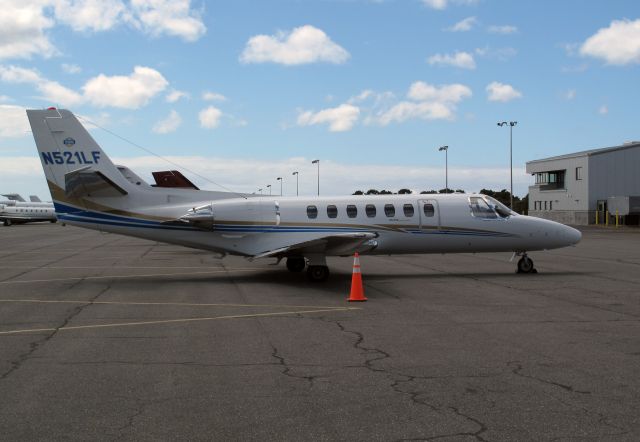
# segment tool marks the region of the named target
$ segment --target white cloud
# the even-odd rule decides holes
[[[165,97],[165,101],[170,103],[174,103],[178,101],[183,98],[189,98],[189,94],[186,92],[173,89]]]
[[[25,83],[34,85],[38,91],[43,95],[40,97],[50,102],[50,104],[58,104],[66,106],[72,106],[77,105],[83,102],[83,97],[78,93],[61,85],[57,82],[43,78],[39,72],[33,69],[29,69],[12,66],[7,67],[0,65],[0,80],[9,83]]]
[[[54,21],[45,15],[43,2],[34,2],[18,0],[3,0],[0,15],[0,59],[17,58],[30,58],[34,53],[44,57],[49,57],[56,54],[56,50],[44,32],[54,25]]]
[[[604,60],[607,64],[616,65],[624,65],[634,63],[640,63],[640,19],[632,21],[626,19],[612,21],[609,27],[600,29],[583,43],[580,48],[580,54],[584,56],[588,56]]]
[[[178,129],[182,122],[182,118],[180,116],[175,110],[171,110],[170,114],[165,118],[159,121],[153,126],[152,131],[159,134],[165,134],[173,132]]]
[[[199,112],[199,119],[201,127],[205,128],[210,129],[216,128],[219,124],[222,116],[222,111],[212,106],[209,106]]]
[[[475,69],[476,67],[475,61],[472,54],[465,52],[457,52],[453,55],[447,54],[436,54],[428,58],[427,61],[430,65],[445,66],[452,66],[464,69]]]
[[[565,99],[569,100],[573,100],[575,98],[576,94],[576,90],[574,89],[570,89],[566,91],[564,95]]]
[[[9,97],[10,96],[4,95],[0,95],[0,103],[4,103],[11,102],[14,100]]]
[[[0,59],[19,58],[29,58],[35,54],[46,58],[58,53],[46,32],[60,24],[67,25],[77,32],[101,32],[111,30],[119,26],[130,26],[153,36],[166,35],[176,36],[188,41],[195,41],[204,35],[206,28],[201,19],[200,12],[192,9],[190,0],[131,0],[126,3],[122,0],[2,0],[0,19]]]
[[[155,36],[159,36],[164,34],[179,37],[186,41],[192,42],[197,40],[205,34],[206,28],[202,21],[200,12],[191,9],[190,0],[131,0],[131,10],[134,16],[134,22],[146,32],[151,35]]]
[[[305,111],[298,116],[297,125],[304,126],[322,124],[329,124],[329,130],[332,132],[342,132],[351,130],[358,119],[360,114],[360,109],[356,106],[344,103],[337,107],[325,109],[317,112]]]
[[[128,18],[129,14],[123,2],[119,0],[52,0],[54,8],[55,18],[61,23],[68,25],[75,31],[83,32],[88,31],[98,32],[110,30]]]
[[[132,109],[136,109],[145,105],[156,95],[161,92],[167,87],[168,83],[161,73],[151,68],[139,66],[136,66],[133,73],[128,76],[107,76],[102,74],[89,80],[83,87],[85,97],[91,104],[101,107],[111,106]]]
[[[472,91],[467,86],[460,84],[453,84],[438,86],[434,86],[421,81],[416,81],[410,87],[407,96],[411,101],[402,101],[385,110],[379,112],[373,120],[379,124],[385,126],[393,122],[402,122],[412,119],[437,120],[441,119],[446,120],[451,120],[455,118],[456,105],[464,99],[472,96]]]
[[[452,32],[466,32],[471,30],[477,23],[476,17],[472,16],[464,19],[458,22],[445,30]]]
[[[457,103],[464,99],[472,96],[472,92],[467,86],[460,84],[451,84],[438,87],[421,81],[417,81],[412,84],[407,95],[410,99],[420,101],[433,101],[445,103]]]
[[[63,63],[61,66],[62,70],[66,73],[71,74],[76,74],[81,72],[82,70],[78,65],[72,64]]]
[[[605,105],[603,105],[599,108],[598,113],[602,115],[607,115],[609,111],[607,106]]]
[[[442,10],[446,9],[448,5],[452,4],[465,5],[469,5],[474,4],[478,2],[478,0],[422,0],[423,4],[428,7],[434,9],[438,10]]]
[[[320,62],[326,62],[339,64],[345,62],[351,56],[346,50],[331,40],[324,31],[309,25],[294,28],[290,33],[280,32],[273,36],[265,35],[258,35],[250,38],[240,57],[241,63],[261,63],[270,62],[288,65],[296,65]]]
[[[511,85],[498,82],[495,81],[487,85],[486,89],[488,96],[489,101],[507,102],[522,97],[522,93],[515,89]]]
[[[26,114],[26,109],[20,106],[0,104],[0,137],[21,137],[30,134],[30,128]],[[3,166],[6,166],[3,158]]]
[[[227,98],[223,95],[218,93],[208,91],[204,91],[202,95],[202,100],[207,101],[226,101]]]
[[[493,26],[489,26],[488,31],[489,33],[500,34],[504,34],[504,35],[516,33],[518,30],[516,26],[508,25],[491,25]]]
[[[481,57],[485,57],[491,59],[496,59],[500,61],[506,61],[511,58],[516,56],[518,52],[517,49],[511,47],[497,48],[495,49],[488,46],[483,47],[474,49],[475,54]]]

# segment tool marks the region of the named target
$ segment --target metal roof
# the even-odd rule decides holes
[[[627,149],[640,147],[640,141],[632,141],[621,145],[603,148],[594,149],[588,150],[567,154],[557,156],[534,160],[528,161],[527,164],[572,158],[585,156],[589,156],[603,154],[615,151]]]

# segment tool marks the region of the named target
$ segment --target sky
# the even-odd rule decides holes
[[[514,194],[524,197],[534,180],[524,172],[526,161],[640,139],[637,105],[640,101],[640,1],[379,0],[175,1],[161,0],[1,0],[0,31],[0,193],[14,192],[50,198],[24,110],[52,106],[69,109],[87,123],[94,138],[116,162],[130,167],[151,182],[151,171],[177,168],[203,189],[280,193],[280,176],[284,195],[296,195],[296,177],[291,173],[299,171],[299,195],[315,195],[318,169],[312,160],[320,159],[320,194],[346,195],[358,190],[407,188],[418,191],[445,187],[445,153],[437,148],[447,144],[449,188],[471,191],[509,189],[509,127],[497,127],[498,121],[518,121],[513,130]]]

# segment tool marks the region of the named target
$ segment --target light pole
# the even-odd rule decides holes
[[[265,187],[269,188],[269,194],[271,197],[271,187],[272,187],[270,184]]]
[[[320,174],[319,170],[320,164],[320,160],[318,159],[312,161],[312,164],[317,164],[317,194],[319,197],[320,181]]]
[[[510,129],[510,207],[513,211],[513,165],[512,156],[513,158],[512,151],[512,131],[514,126],[517,125],[517,121],[513,121],[507,122],[508,121],[503,121],[496,124],[501,127],[508,124]]]
[[[298,171],[296,171],[291,174],[296,176],[296,196],[298,196],[298,175],[299,175]]]
[[[282,177],[278,177],[277,180],[278,181],[280,181],[280,196],[282,196],[283,190],[283,186],[282,188],[283,184],[282,185],[283,181]]]
[[[449,189],[448,186],[448,151],[449,145],[444,145],[446,146],[442,146],[437,150],[441,151],[445,151],[445,191],[447,194]]]

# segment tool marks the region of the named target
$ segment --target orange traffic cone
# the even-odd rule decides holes
[[[360,264],[359,259],[359,254],[356,252],[354,256],[354,260],[352,278],[350,296],[348,299],[349,302],[360,302],[367,301],[367,299],[364,295]]]

